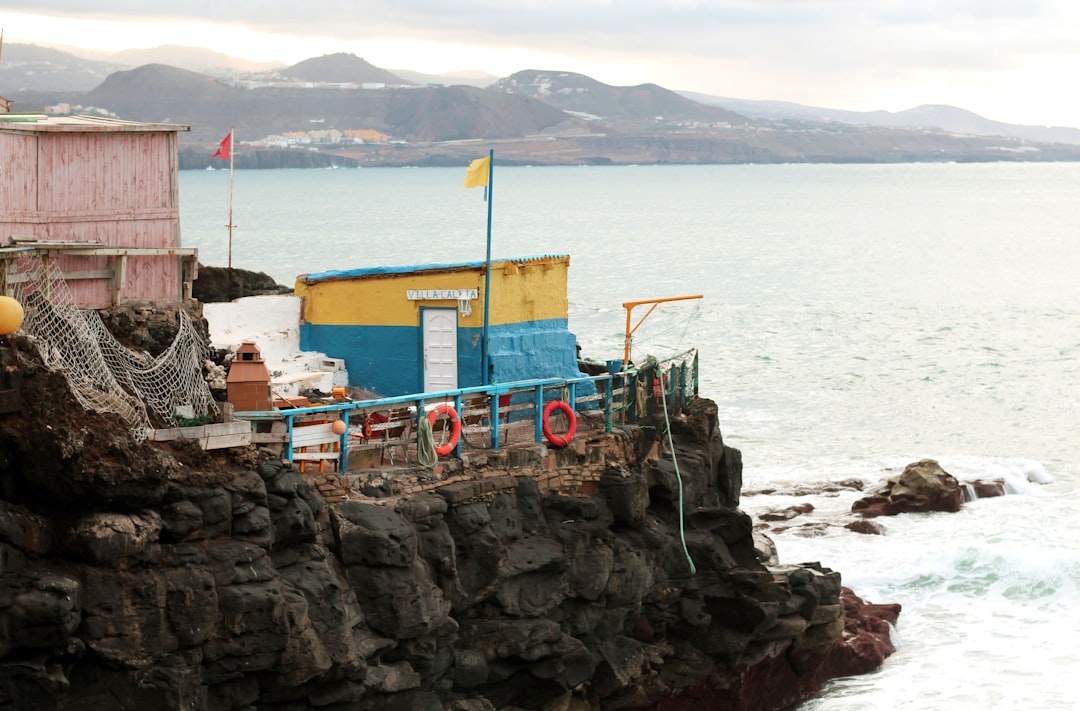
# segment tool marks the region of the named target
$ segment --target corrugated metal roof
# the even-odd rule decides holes
[[[485,266],[485,260],[468,262],[404,266],[385,266],[355,269],[351,270],[337,270],[305,275],[301,275],[298,279],[308,284],[317,282],[369,276],[379,276],[414,273],[419,272],[448,271],[481,268]],[[546,254],[538,255],[508,258],[495,258],[491,260],[493,266],[509,263],[520,265],[536,262],[569,258],[568,254]]]
[[[137,122],[105,117],[82,115],[51,116],[44,114],[16,113],[0,113],[0,130],[13,130],[37,132],[113,132],[138,131],[142,132],[161,131],[191,131],[188,125]]]

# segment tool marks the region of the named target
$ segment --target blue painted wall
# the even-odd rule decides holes
[[[419,327],[397,326],[343,326],[306,323],[300,327],[300,345],[303,350],[317,351],[345,360],[350,385],[367,389],[384,396],[394,396],[421,392],[423,388],[421,360],[421,333]],[[567,319],[551,319],[489,327],[492,381],[502,383],[539,378],[573,378],[581,376],[576,364],[576,337],[568,331]],[[458,387],[469,387],[481,385],[481,347],[482,329],[458,327]]]

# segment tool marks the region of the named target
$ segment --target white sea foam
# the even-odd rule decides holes
[[[1004,480],[1008,493],[1032,495],[1038,495],[1044,490],[1039,485],[1051,484],[1054,479],[1041,462],[1027,459],[1015,458],[1002,459],[972,456],[960,457],[951,456],[942,458],[939,462],[949,473],[962,480]]]

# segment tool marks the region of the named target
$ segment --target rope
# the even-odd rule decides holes
[[[695,303],[695,307],[686,320],[682,334],[680,336],[675,348],[675,352],[678,353],[681,349],[687,333],[694,318],[700,314],[700,305]]]
[[[635,336],[632,340],[632,345],[643,346],[656,343],[661,337],[673,332],[681,325],[683,327],[677,343],[672,352],[678,352],[692,323],[700,316],[701,310],[700,303],[695,302],[694,307],[684,319],[671,321],[667,327],[651,332],[644,336]],[[669,347],[661,345],[661,347],[666,349]]]
[[[684,554],[688,562],[691,575],[696,574],[696,567],[688,550],[686,541],[684,519],[684,507],[683,483],[677,460],[671,432],[670,419],[667,406],[666,389],[664,382],[663,368],[658,368],[658,375],[661,385],[661,399],[663,406],[667,439],[678,483],[679,493],[679,528],[680,538]]]
[[[429,469],[434,469],[438,461],[438,456],[435,451],[435,447],[434,436],[431,424],[427,416],[420,414],[417,432],[417,459],[419,464]]]

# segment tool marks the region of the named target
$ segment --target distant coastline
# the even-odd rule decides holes
[[[464,167],[474,158],[493,147],[501,165],[573,166],[578,165],[702,165],[812,163],[861,164],[1032,162],[1080,162],[1080,145],[1060,144],[1029,144],[1015,139],[987,137],[961,137],[943,133],[882,132],[878,138],[849,144],[811,136],[799,151],[799,144],[790,142],[778,147],[765,142],[742,142],[721,136],[561,137],[495,141],[378,144],[341,148],[299,149],[238,148],[233,156],[235,170],[254,169],[388,167]],[[210,158],[214,146],[189,144],[180,146],[179,166],[181,170],[228,169],[228,162]]]

